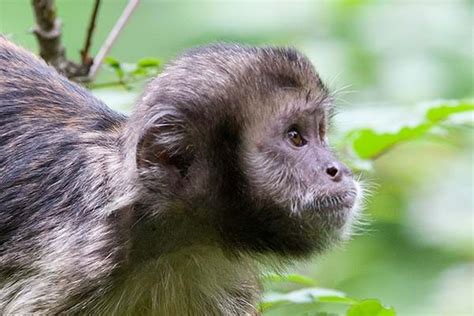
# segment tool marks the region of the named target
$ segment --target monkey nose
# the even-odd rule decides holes
[[[350,170],[345,166],[342,164],[333,162],[329,164],[328,165],[325,170],[327,176],[332,180],[336,182],[337,182],[341,181],[344,176],[350,176]]]

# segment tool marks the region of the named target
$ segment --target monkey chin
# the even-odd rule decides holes
[[[280,201],[258,203],[258,208],[252,202],[248,206],[233,210],[227,207],[221,223],[222,236],[227,249],[232,249],[258,255],[269,255],[285,259],[304,259],[321,252],[349,238],[351,234],[351,227],[357,220],[361,203],[362,191],[356,182],[354,187],[347,190],[345,194],[321,203],[321,199],[315,196],[310,203],[308,194],[296,208],[294,204],[289,205]]]
[[[308,246],[306,250],[296,255],[304,257],[319,253],[344,242],[350,239],[354,228],[359,222],[362,207],[363,193],[361,186],[357,181],[354,181],[354,187],[344,192],[331,195],[315,196],[307,197],[300,208],[292,210],[290,217],[295,219],[300,224],[302,241],[303,239]]]

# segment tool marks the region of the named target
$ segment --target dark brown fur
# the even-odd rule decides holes
[[[234,45],[216,45],[190,50],[168,66],[148,87],[130,118],[113,112],[84,89],[70,82],[31,54],[0,37],[0,313],[97,313],[179,315],[224,314],[241,315],[255,313],[259,295],[257,262],[271,258],[278,262],[306,256],[322,250],[345,235],[353,217],[357,189],[347,169],[335,160],[326,144],[325,133],[330,96],[307,58],[291,48],[256,48]],[[285,139],[285,133],[293,121],[306,133],[309,145],[302,149],[292,148]],[[329,166],[336,166],[337,176],[328,176]]]

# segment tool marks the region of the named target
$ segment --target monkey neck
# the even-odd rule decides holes
[[[102,312],[113,314],[118,311],[123,314],[158,315],[249,315],[255,313],[254,307],[259,297],[259,288],[255,268],[252,262],[247,259],[236,262],[228,259],[220,250],[214,247],[194,245],[182,248],[173,252],[163,254],[153,260],[146,261],[135,267],[128,273],[124,274],[120,284],[107,300],[107,304]]]
[[[184,248],[196,247],[215,248],[219,250],[222,247],[215,227],[212,227],[212,222],[205,215],[206,211],[176,206],[172,206],[168,209],[162,208],[157,209],[137,203],[133,207],[132,211],[133,215],[130,219],[130,255],[134,264],[159,259],[162,255],[170,254],[181,251]]]
[[[113,313],[117,311],[133,314],[180,315],[249,315],[255,311],[252,306],[256,306],[259,296],[258,274],[255,262],[250,256],[243,255],[237,256],[231,255],[217,243],[215,234],[209,226],[190,214],[198,211],[177,208],[170,212],[163,210],[161,214],[140,204],[135,204],[132,209],[122,210],[134,214],[129,220],[129,244],[127,261],[119,274],[115,288],[108,297],[104,312]],[[140,310],[145,306],[147,310]]]

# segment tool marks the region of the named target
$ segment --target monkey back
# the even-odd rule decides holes
[[[81,87],[67,80],[30,53],[14,45],[0,36],[0,314],[42,311],[44,307],[54,301],[66,308],[69,303],[61,300],[61,296],[72,298],[92,288],[100,289],[115,262],[118,251],[114,220],[100,215],[97,210],[107,203],[110,186],[106,168],[110,160],[109,153],[116,151],[119,131],[125,120],[123,116],[112,111]]]

